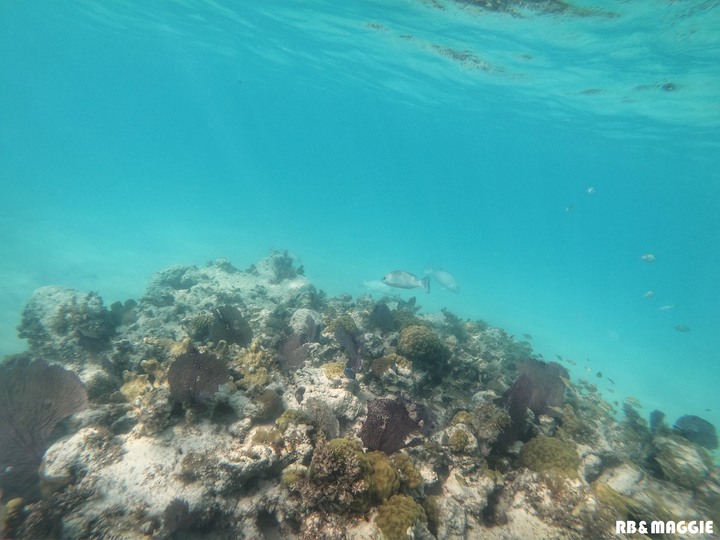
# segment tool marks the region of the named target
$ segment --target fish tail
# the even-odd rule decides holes
[[[427,276],[421,280],[421,285],[423,289],[426,293],[430,293],[430,276]]]

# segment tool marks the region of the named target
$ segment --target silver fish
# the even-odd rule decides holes
[[[436,269],[432,267],[429,267],[425,269],[424,273],[426,276],[430,276],[434,279],[444,288],[449,290],[453,292],[459,292],[459,287],[453,275],[445,270]]]
[[[386,274],[382,280],[384,284],[394,287],[407,289],[411,289],[420,287],[427,293],[429,293],[429,284],[430,276],[420,279],[413,274],[401,270],[397,270]]]
[[[641,260],[647,263],[652,263],[656,261],[656,256],[652,253],[645,253],[647,254],[643,254],[640,258]]]
[[[654,297],[656,293],[655,292],[654,290],[649,290],[644,293],[644,297],[649,299]]]

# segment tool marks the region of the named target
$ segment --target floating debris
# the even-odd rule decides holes
[[[644,262],[648,263],[652,263],[656,261],[656,256],[652,253],[646,253],[641,256],[640,259]]]

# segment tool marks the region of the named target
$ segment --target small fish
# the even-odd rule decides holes
[[[649,290],[645,292],[643,296],[648,299],[653,298],[655,295],[656,294],[654,290]]]
[[[380,280],[370,280],[368,281],[363,281],[362,286],[364,289],[370,293],[386,294],[386,295],[391,293],[391,290],[387,284]]]
[[[608,377],[606,378],[610,383],[615,384],[614,380]]]
[[[642,408],[642,405],[638,399],[632,396],[627,396],[624,401],[631,405],[632,406],[638,408]]]
[[[673,309],[677,306],[674,304],[670,304],[666,305],[663,305],[658,308],[658,311],[668,311]]]
[[[596,188],[592,186],[586,188],[586,192],[588,195],[592,195],[595,194],[596,190]]]
[[[683,324],[679,324],[674,327],[678,332],[688,332],[691,330],[690,329],[687,325]]]
[[[444,288],[453,292],[459,292],[459,287],[453,275],[445,270],[440,269],[436,269],[429,265],[424,271],[424,275],[432,277],[436,281]]]
[[[648,263],[652,263],[656,261],[656,256],[652,253],[646,253],[641,256],[640,259],[644,262]]]
[[[596,375],[597,376],[595,377],[602,378],[603,375],[602,372],[597,372]]]
[[[422,279],[417,278],[414,274],[400,270],[396,270],[385,275],[381,282],[392,287],[409,289],[421,287],[428,294],[430,290],[429,285],[430,277],[428,276]]]
[[[531,341],[533,339],[532,335],[525,333],[524,332],[523,336],[527,341]]]
[[[571,359],[567,359],[567,363],[569,363],[571,365],[575,366],[576,364],[576,362],[575,361]]]

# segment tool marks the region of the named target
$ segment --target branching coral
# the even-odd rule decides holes
[[[37,475],[38,467],[48,446],[51,433],[61,420],[87,407],[87,393],[76,374],[57,365],[48,365],[45,361],[19,357],[0,366],[0,472],[0,484],[7,497],[20,496],[31,500],[38,496]]]

